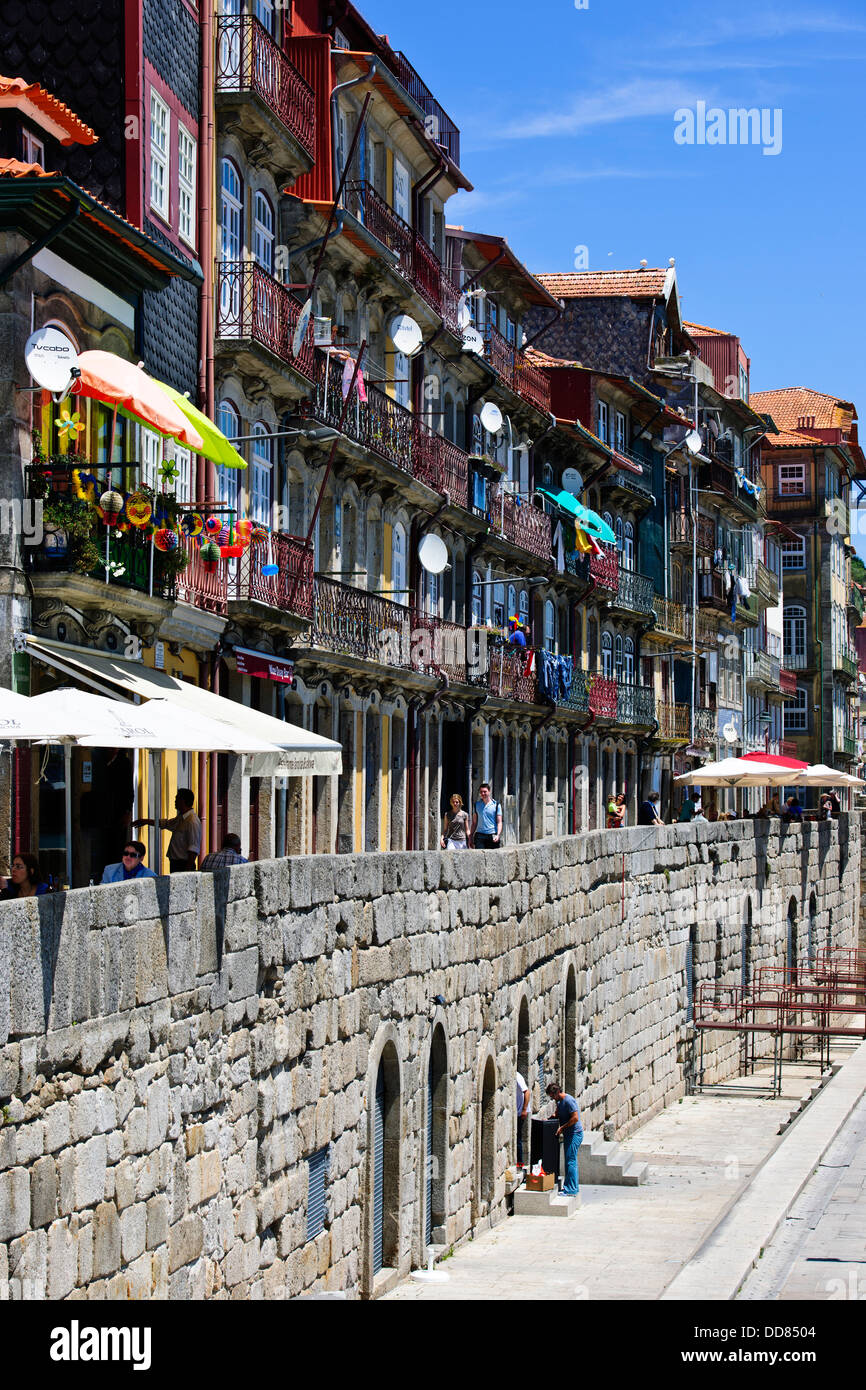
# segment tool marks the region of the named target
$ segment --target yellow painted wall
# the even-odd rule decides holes
[[[383,714],[381,718],[381,735],[380,808],[379,849],[383,851],[389,849],[390,797],[391,762],[390,746],[391,717]]]

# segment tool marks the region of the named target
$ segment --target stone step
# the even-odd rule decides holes
[[[606,1141],[600,1131],[586,1131],[578,1155],[579,1176],[581,1184],[596,1185],[639,1185],[646,1182],[649,1170],[648,1164],[635,1160],[632,1154],[615,1141]]]

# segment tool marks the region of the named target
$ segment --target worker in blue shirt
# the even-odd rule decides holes
[[[578,1103],[573,1097],[564,1092],[558,1082],[551,1082],[546,1089],[546,1093],[556,1102],[556,1117],[559,1122],[557,1137],[562,1136],[563,1142],[565,1173],[565,1181],[562,1191],[564,1195],[579,1195],[578,1151],[584,1136]]]

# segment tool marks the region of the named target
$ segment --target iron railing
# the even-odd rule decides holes
[[[657,631],[673,635],[683,640],[690,640],[691,636],[690,615],[684,604],[667,599],[656,594],[652,601],[652,609],[655,613],[656,617],[655,627]]]
[[[518,350],[492,325],[488,324],[484,332],[484,355],[489,364],[496,372],[503,384],[544,413],[550,413],[550,384],[545,373],[529,361],[523,352]]]
[[[796,695],[797,685],[796,675],[794,671],[786,669],[782,667],[779,673],[779,685],[781,693],[786,696],[792,697]]]
[[[856,680],[858,672],[858,660],[856,650],[841,648],[833,652],[833,670],[851,680]]]
[[[425,114],[425,131],[433,142],[443,147],[454,164],[460,166],[460,131],[435,98],[405,55],[399,50],[389,56],[388,62],[399,83]]]
[[[284,286],[259,265],[245,261],[217,261],[216,266],[216,337],[222,339],[253,340],[312,381],[315,375],[315,360],[312,325],[308,329],[298,355],[294,356],[292,346],[301,306]]]
[[[525,703],[538,703],[537,680],[535,672],[529,670],[531,654],[531,649],[522,649],[517,653],[508,650],[503,644],[490,652],[487,685],[492,695]]]
[[[745,663],[746,681],[756,685],[775,690],[779,689],[780,660],[763,650],[756,650],[745,648]]]
[[[305,548],[304,540],[284,533],[273,533],[271,540],[271,556],[265,547],[248,547],[238,560],[228,583],[228,598],[255,601],[310,619],[313,614],[313,550]],[[261,572],[276,566],[276,575]]]
[[[590,575],[598,587],[614,593],[618,591],[619,578],[620,574],[618,553],[615,548],[602,546],[600,552],[591,554],[589,563]]]
[[[693,531],[692,516],[688,513],[677,509],[669,517],[669,538],[671,546],[686,546],[691,548],[693,543]],[[712,552],[715,547],[715,523],[709,518],[699,514],[697,518],[697,549],[702,552]]]
[[[611,606],[637,613],[652,614],[654,601],[653,585],[651,579],[636,572],[620,567],[618,574],[618,586],[615,600],[611,600]]]
[[[694,709],[694,744],[707,747],[715,743],[717,737],[718,717],[716,708],[701,706]]]
[[[372,234],[398,257],[402,273],[436,311],[441,312],[442,294],[442,269],[438,258],[418,231],[412,228],[385,200],[369,182],[356,180],[348,183],[346,187],[347,205]]]
[[[501,484],[490,500],[490,516],[494,529],[513,544],[546,561],[550,561],[552,548],[552,529],[550,516],[523,500],[516,497]]]
[[[655,703],[654,692],[651,687],[624,684],[616,682],[617,698],[617,710],[616,715],[617,723],[624,725],[651,727],[655,720]]]
[[[656,701],[656,717],[659,726],[655,736],[661,740],[675,742],[688,742],[690,735],[691,713],[689,705],[660,701]]]
[[[765,604],[772,606],[778,605],[779,595],[779,581],[776,575],[762,562],[758,560],[748,567],[746,576],[752,593]]]
[[[312,89],[256,17],[217,15],[216,92],[253,93],[275,114],[308,154],[315,159],[316,152],[315,97]]]

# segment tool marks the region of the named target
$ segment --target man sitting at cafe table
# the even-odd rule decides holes
[[[144,865],[144,860],[146,853],[146,847],[141,841],[130,841],[125,844],[121,862],[107,865],[104,870],[101,882],[105,884],[121,882],[136,878],[156,877],[154,871]]]

